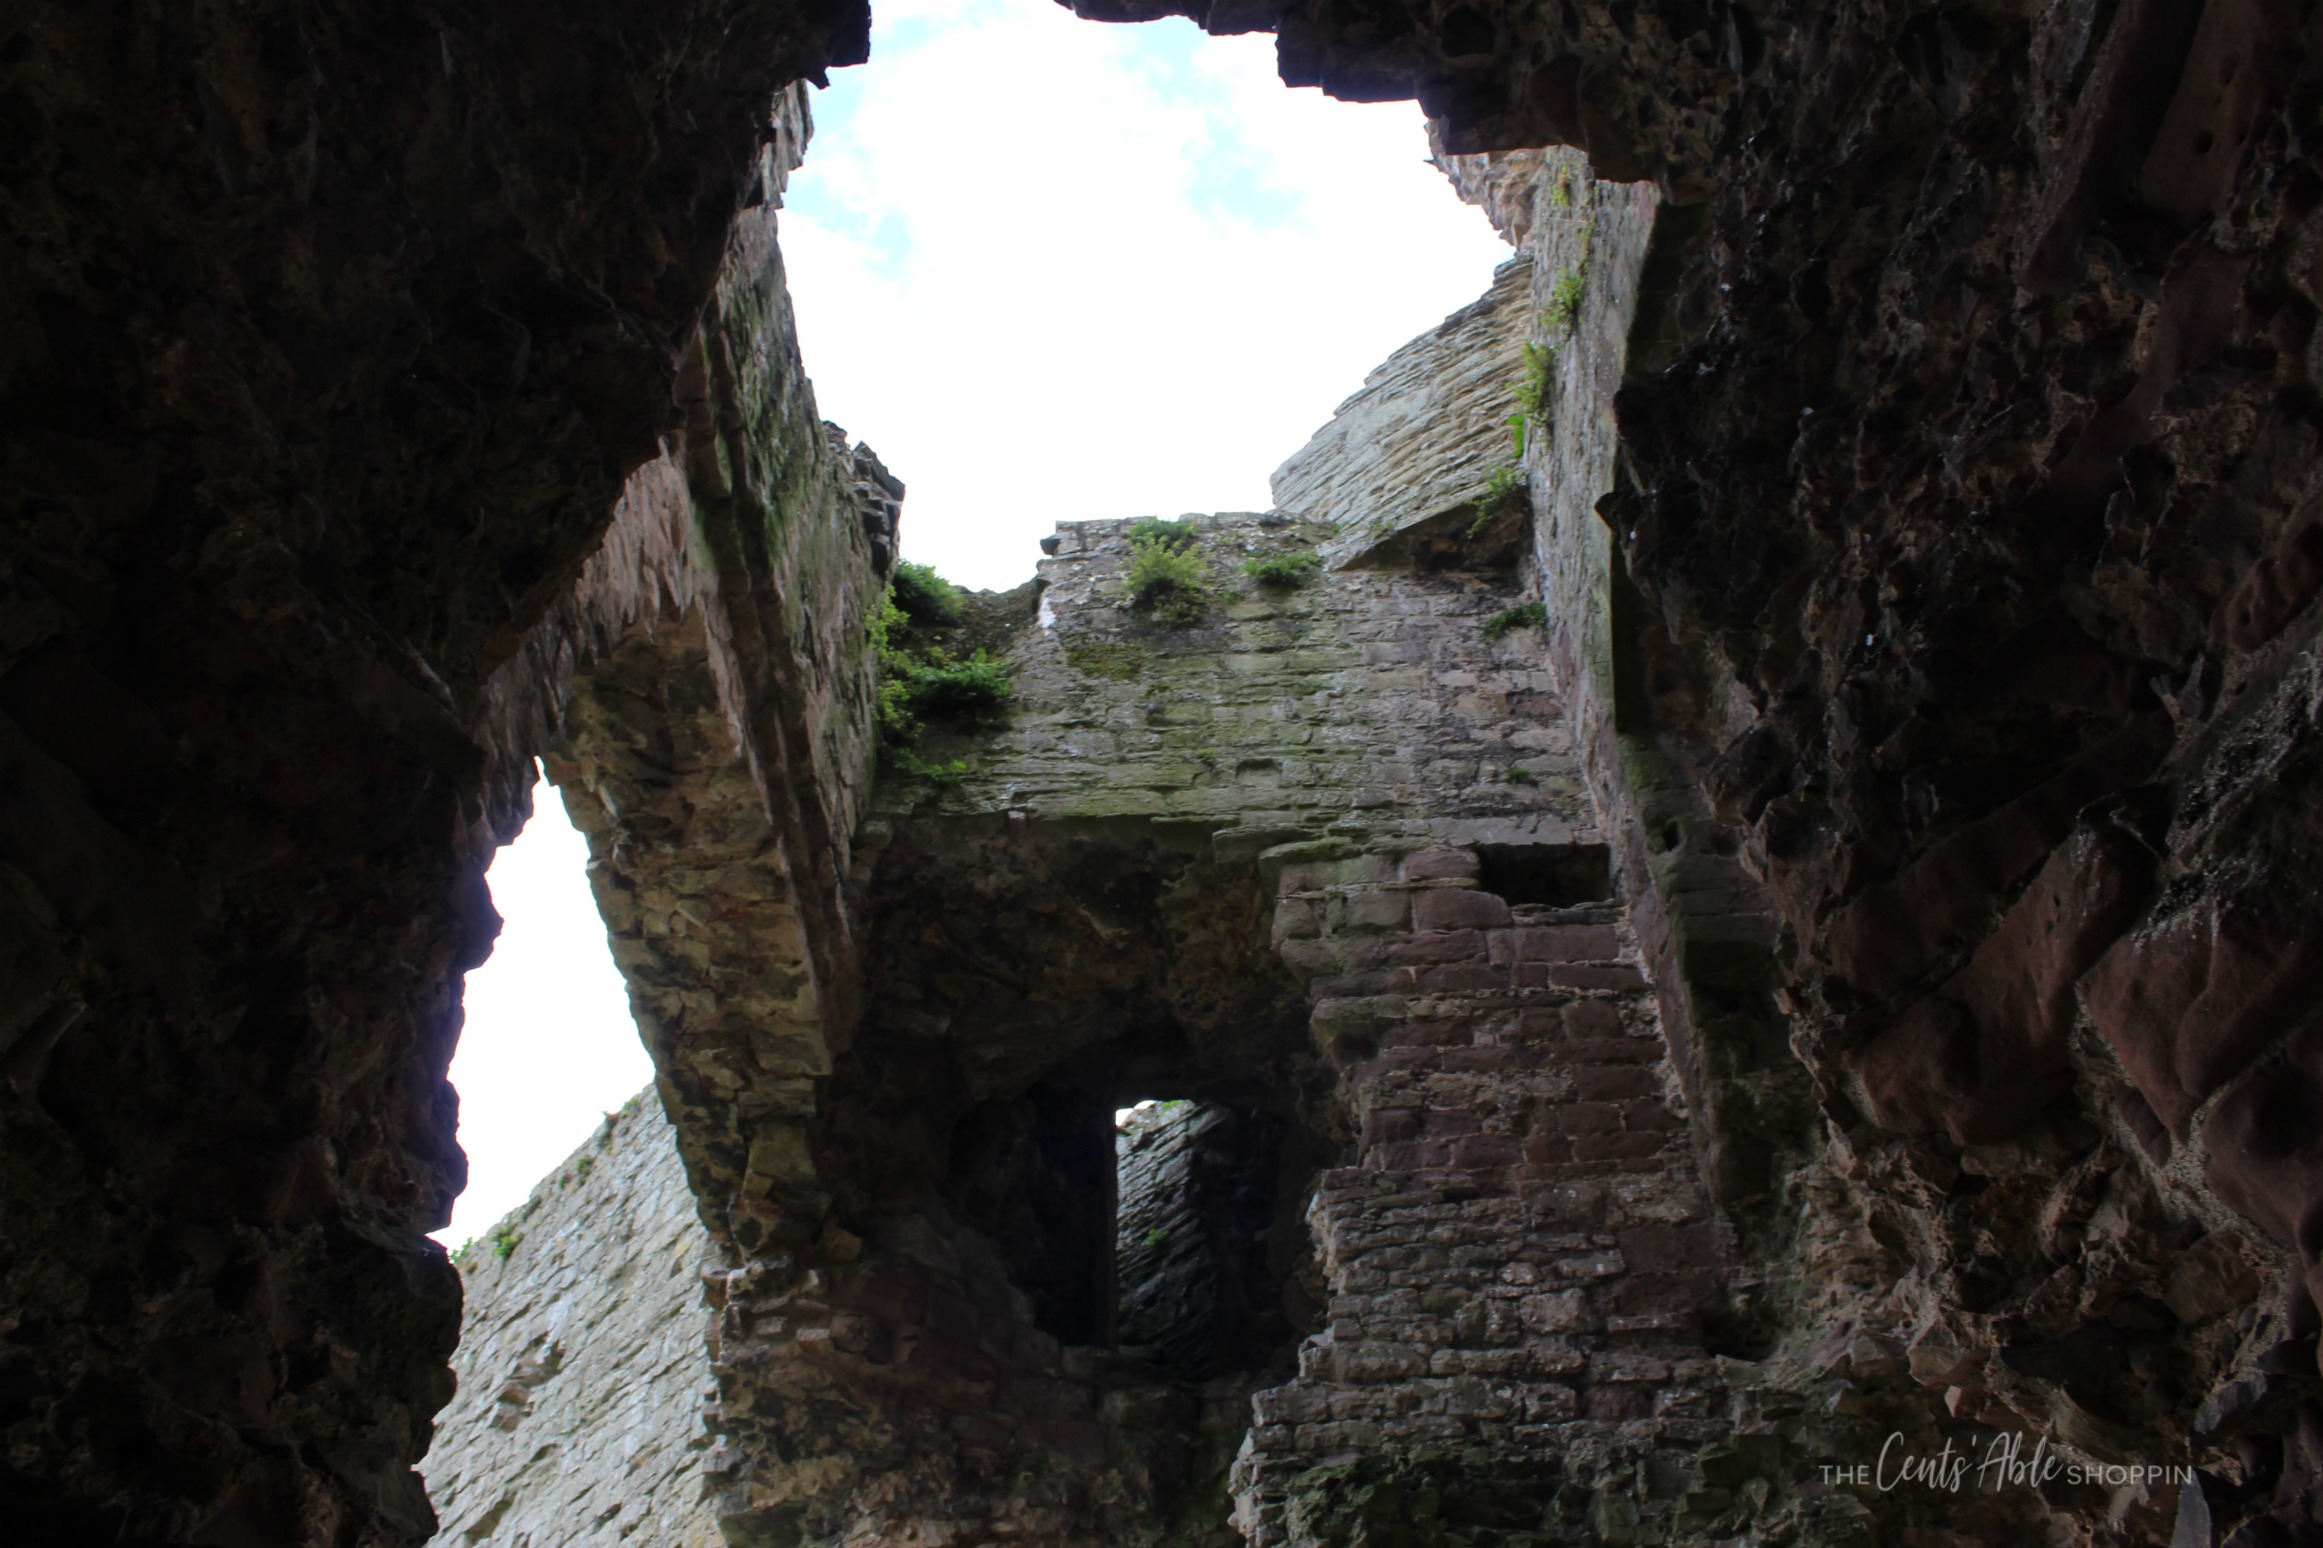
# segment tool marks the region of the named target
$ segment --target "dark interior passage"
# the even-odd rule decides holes
[[[1118,1348],[1192,1381],[1202,1381],[1222,1370],[1263,1368],[1295,1335],[1280,1247],[1302,1256],[1304,1242],[1276,1244],[1276,1232],[1301,1228],[1281,1221],[1279,1186],[1284,1136],[1280,1123],[1224,1105],[1181,1100],[1142,1103],[1121,1115],[1115,1142],[1117,1218],[1114,1246]]]

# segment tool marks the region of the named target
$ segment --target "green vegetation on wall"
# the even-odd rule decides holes
[[[1196,523],[1191,517],[1173,521],[1149,516],[1133,523],[1126,534],[1133,555],[1123,586],[1123,605],[1131,610],[1148,613],[1174,627],[1190,627],[1205,618],[1215,597],[1210,567],[1201,553]]]
[[[1297,589],[1309,583],[1320,569],[1320,558],[1312,552],[1301,552],[1254,557],[1246,561],[1243,567],[1245,574],[1260,587],[1268,590],[1285,591]]]
[[[1483,623],[1480,630],[1484,639],[1496,641],[1514,628],[1539,628],[1545,627],[1545,605],[1538,600],[1511,606],[1495,614]]]
[[[1577,320],[1584,295],[1584,280],[1580,269],[1563,271],[1553,283],[1547,308],[1544,313],[1544,321],[1551,332],[1562,332],[1571,328]]]
[[[963,656],[955,653],[954,633],[964,619],[964,604],[959,590],[926,565],[901,562],[870,628],[870,642],[879,668],[875,720],[884,763],[897,771],[939,783],[954,783],[968,771],[966,759],[932,760],[916,746],[932,721],[956,729],[980,729],[1000,723],[1011,698],[1011,665],[980,647]]]

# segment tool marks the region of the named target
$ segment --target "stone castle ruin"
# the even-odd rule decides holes
[[[1439,1548],[2004,1542],[2274,1548],[2323,1536],[2323,1068],[2316,386],[2323,70],[2304,6],[2198,3],[1075,4],[1093,23],[1189,13],[1213,31],[1274,30],[1286,82],[1425,106],[1442,170],[1513,248],[1487,295],[1390,358],[1276,474],[1270,511],[1061,525],[1025,588],[915,602],[896,556],[904,483],[817,414],[784,294],[777,212],[808,135],[802,80],[863,57],[864,12],[824,0],[365,13],[292,5],[0,16],[0,71],[23,152],[5,178],[9,535],[0,724],[6,983],[0,1026],[0,1517],[26,1543]],[[429,1240],[463,1181],[447,1084],[461,974],[490,950],[484,864],[521,825],[538,756],[574,820],[657,1078],[456,1267]]]

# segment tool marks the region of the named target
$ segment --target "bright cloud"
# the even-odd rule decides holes
[[[1480,294],[1508,250],[1427,162],[1423,123],[1413,104],[1349,105],[1281,86],[1269,36],[1211,39],[1180,19],[1117,28],[1079,20],[1049,0],[914,0],[877,7],[872,62],[816,96],[817,135],[787,197],[781,233],[807,362],[823,413],[871,444],[906,482],[905,550],[971,586],[1007,587],[1030,577],[1039,538],[1061,519],[1266,507],[1266,479],[1390,351]]]

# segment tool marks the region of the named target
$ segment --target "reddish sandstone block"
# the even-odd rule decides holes
[[[1664,1049],[1658,1040],[1647,1038],[1618,1037],[1613,1038],[1578,1040],[1560,1045],[1551,1050],[1559,1062],[1571,1065],[1601,1065],[1612,1064],[1653,1065],[1661,1060]]]
[[[1609,1311],[1628,1316],[1685,1315],[1717,1303],[1718,1293],[1714,1280],[1703,1271],[1643,1271],[1634,1271],[1597,1292]]]
[[[1540,963],[1512,963],[1509,968],[1514,986],[1519,989],[1541,990],[1559,987],[1551,979],[1552,965]]]
[[[1657,1096],[1649,1099],[1627,1101],[1620,1105],[1625,1128],[1636,1132],[1673,1130],[1680,1127],[1679,1121],[1661,1099]]]
[[[1584,1100],[1595,1101],[1658,1097],[1661,1084],[1652,1071],[1636,1063],[1613,1065],[1590,1065],[1573,1069],[1576,1093]]]
[[[1408,965],[1437,965],[1450,962],[1486,959],[1486,935],[1477,930],[1457,930],[1405,937],[1388,943],[1385,949],[1387,962]]]
[[[1435,1067],[1448,1072],[1475,1073],[1502,1073],[1533,1068],[1537,1062],[1533,1054],[1523,1048],[1507,1045],[1482,1045],[1444,1050]]]
[[[1417,986],[1417,974],[1409,968],[1391,968],[1351,974],[1347,976],[1315,979],[1308,986],[1309,994],[1322,998],[1368,997],[1386,994],[1400,994],[1412,991]]]
[[[1521,1146],[1525,1162],[1543,1164],[1562,1164],[1572,1160],[1571,1140],[1566,1136],[1550,1134],[1533,1134],[1524,1139]]]
[[[1620,1131],[1622,1126],[1620,1107],[1610,1102],[1581,1101],[1562,1104],[1553,1110],[1557,1128],[1570,1135]]]
[[[1561,1015],[1566,1035],[1575,1038],[1610,1039],[1624,1036],[1625,1029],[1618,1011],[1612,1006],[1600,1001],[1579,1001],[1562,1007]]]
[[[1345,897],[1342,907],[1341,919],[1343,928],[1350,930],[1399,930],[1404,926],[1407,915],[1407,894],[1399,891],[1371,891],[1351,894]]]
[[[1664,1136],[1657,1133],[1638,1133],[1622,1131],[1580,1134],[1573,1136],[1574,1153],[1577,1159],[1585,1161],[1613,1161],[1641,1159],[1654,1155],[1665,1142]]]
[[[1408,1108],[1374,1109],[1365,1115],[1362,1127],[1362,1137],[1366,1143],[1393,1143],[1419,1139],[1424,1127],[1424,1115],[1420,1110]]]
[[[1433,889],[1414,895],[1412,908],[1413,926],[1419,930],[1446,930],[1501,927],[1510,924],[1508,904],[1496,896],[1471,889]]]
[[[1278,943],[1278,955],[1291,970],[1302,977],[1311,977],[1336,965],[1337,958],[1332,943],[1313,938],[1287,938]]]
[[[1613,927],[1604,925],[1520,927],[1509,932],[1517,960],[1545,962],[1596,962],[1617,960],[1620,955],[1618,937]]]
[[[1643,977],[1636,969],[1626,966],[1592,966],[1554,965],[1549,968],[1550,984],[1560,987],[1620,991],[1642,989],[1645,985]]]
[[[1712,1265],[1717,1261],[1716,1240],[1706,1225],[1642,1225],[1616,1233],[1623,1259],[1634,1270],[1652,1273],[1667,1273]]]
[[[1583,1396],[1583,1410],[1590,1420],[1605,1423],[1613,1423],[1644,1419],[1651,1414],[1651,1395],[1638,1387],[1596,1385],[1588,1388]]]
[[[1465,850],[1439,849],[1419,852],[1405,857],[1400,868],[1403,879],[1409,881],[1444,879],[1474,879],[1479,873],[1479,863],[1475,853]]]
[[[1517,1013],[1513,1026],[1516,1035],[1527,1040],[1559,1038],[1565,1035],[1566,1025],[1556,1007],[1527,1007]]]
[[[1500,991],[1511,987],[1507,971],[1480,964],[1454,963],[1428,969],[1418,974],[1417,987],[1421,993],[1463,993]]]
[[[1439,1109],[1427,1111],[1422,1118],[1425,1137],[1451,1139],[1481,1132],[1481,1115],[1471,1110],[1463,1109]]]
[[[1524,1160],[1520,1142],[1508,1136],[1476,1134],[1452,1142],[1452,1158],[1454,1166],[1470,1170],[1502,1167]]]

